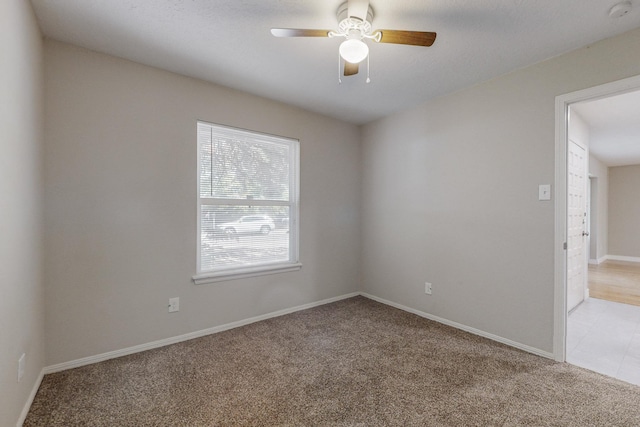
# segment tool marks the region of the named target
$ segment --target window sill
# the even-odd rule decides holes
[[[258,276],[297,271],[302,268],[302,263],[294,263],[292,264],[277,264],[277,265],[235,269],[218,272],[212,272],[199,274],[192,277],[193,282],[197,285],[240,279]]]

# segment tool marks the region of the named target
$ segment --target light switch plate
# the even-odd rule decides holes
[[[539,185],[539,200],[542,201],[551,200],[551,185],[547,184],[543,185]]]

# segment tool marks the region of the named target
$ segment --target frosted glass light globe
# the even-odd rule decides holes
[[[339,50],[340,56],[346,61],[350,63],[355,64],[359,63],[365,59],[368,55],[369,49],[366,43],[361,40],[355,39],[349,39],[341,43]]]

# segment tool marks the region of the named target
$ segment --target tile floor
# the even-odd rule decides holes
[[[585,368],[635,384],[640,386],[640,306],[629,305],[593,298],[589,298],[568,315],[567,330],[567,362]]]

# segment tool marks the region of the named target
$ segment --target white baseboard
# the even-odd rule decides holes
[[[523,350],[524,351],[544,357],[554,359],[553,354],[524,344],[520,343],[483,331],[418,310],[362,292],[355,292],[274,312],[189,333],[96,355],[57,364],[45,367],[41,375],[58,372],[144,351],[169,345],[236,328],[260,321],[327,304],[360,295],[370,299],[437,322]],[[26,408],[25,417],[31,402],[31,400]],[[35,396],[36,387],[33,394]]]
[[[22,427],[23,424],[27,416],[31,406],[38,391],[46,371],[42,369],[39,374],[39,375],[25,404],[19,418],[17,423],[17,427]]]
[[[151,342],[130,347],[105,353],[48,366],[44,368],[44,374],[54,373],[95,363],[148,350],[165,346],[216,333],[239,327],[260,321],[327,304],[360,295],[359,291],[352,293],[319,301],[285,309],[250,318],[181,335]]]
[[[502,343],[507,345],[545,358],[554,359],[554,354],[550,352],[545,351],[520,343],[483,331],[452,321],[415,309],[365,293],[365,292],[359,293],[363,296],[373,300],[428,319],[449,326],[486,338]]]
[[[43,368],[23,409],[17,427],[21,427],[26,417],[45,374],[53,373],[88,365],[115,358],[169,345],[236,328],[253,323],[342,300],[360,295],[367,298],[434,321],[525,351],[546,358],[553,359],[554,355],[548,352],[452,321],[363,292],[351,293],[266,314],[198,331],[109,352],[61,363]]]
[[[617,255],[607,255],[604,257],[608,260],[618,261],[635,262],[640,263],[640,257],[621,256]]]

